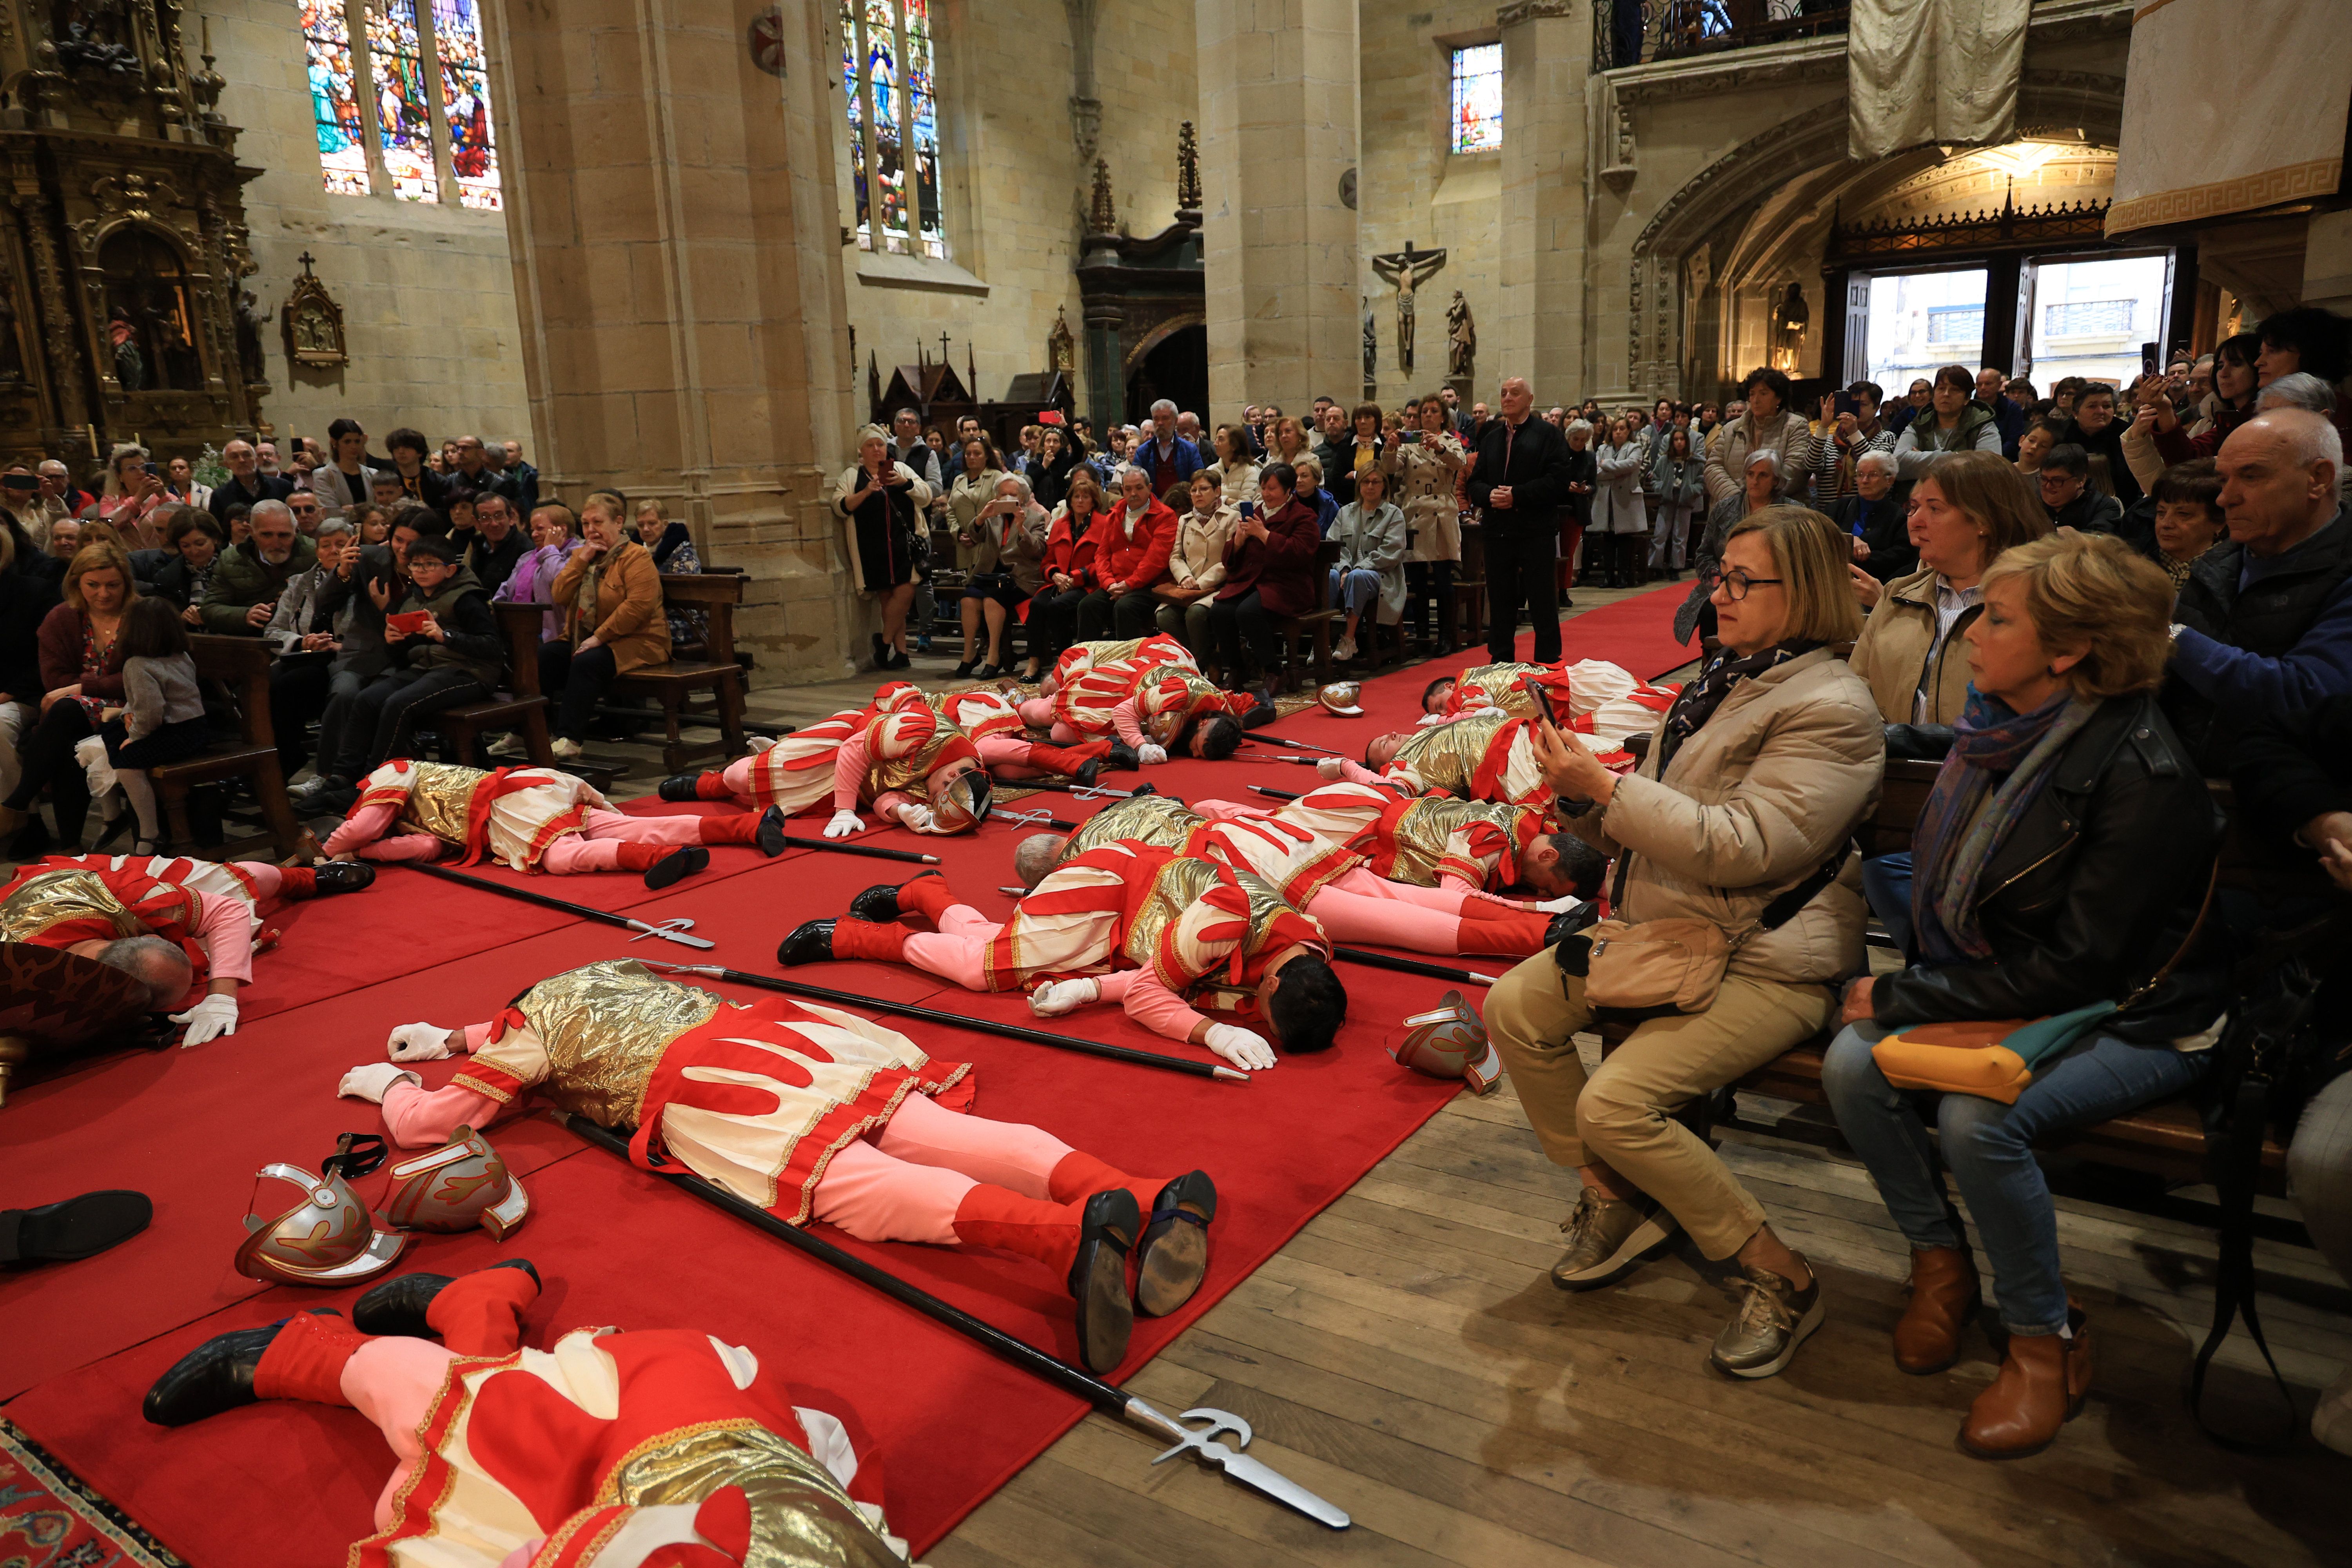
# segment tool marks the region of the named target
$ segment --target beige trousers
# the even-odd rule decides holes
[[[1694,1099],[1734,1081],[1817,1033],[1831,1020],[1836,1004],[1830,987],[1727,977],[1706,1013],[1653,1019],[1641,1025],[1589,1075],[1571,1037],[1591,1024],[1581,979],[1562,973],[1549,949],[1519,963],[1488,992],[1484,1017],[1533,1128],[1551,1161],[1571,1168],[1601,1163],[1634,1184],[1669,1211],[1709,1258],[1735,1254],[1766,1220],[1765,1213],[1706,1142],[1671,1117]]]

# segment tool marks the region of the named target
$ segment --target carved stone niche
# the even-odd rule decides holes
[[[287,352],[290,361],[297,365],[316,368],[341,367],[349,362],[342,311],[312,270],[313,258],[306,252],[300,258],[305,271],[296,281],[280,314]]]

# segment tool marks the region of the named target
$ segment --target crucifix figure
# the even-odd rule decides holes
[[[1374,256],[1371,259],[1375,273],[1397,289],[1398,353],[1400,368],[1409,375],[1412,372],[1414,361],[1415,297],[1418,287],[1444,267],[1448,252],[1444,248],[1416,252],[1410,239],[1402,251]]]

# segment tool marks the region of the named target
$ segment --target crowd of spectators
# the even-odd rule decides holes
[[[463,435],[436,443],[406,426],[384,435],[381,458],[356,420],[337,418],[320,443],[231,440],[221,452],[218,483],[204,484],[190,459],[119,445],[85,487],[60,458],[0,473],[0,847],[16,858],[82,845],[93,801],[106,824],[97,841],[146,853],[163,840],[145,770],[197,753],[236,724],[229,696],[197,680],[185,639],[194,633],[258,639],[269,647],[272,725],[285,777],[316,770],[292,795],[299,808],[346,809],[369,771],[412,749],[435,715],[506,687],[511,656],[494,603],[544,605],[536,673],[554,706],[554,754],[571,761],[610,718],[599,709],[618,677],[665,661],[707,634],[699,614],[665,604],[660,577],[703,569],[688,531],[654,500],[595,491],[573,508],[542,493],[519,443]],[[133,671],[142,659],[170,666],[170,678]],[[492,750],[519,755],[520,740],[508,736]],[[36,810],[46,793],[54,825]]]

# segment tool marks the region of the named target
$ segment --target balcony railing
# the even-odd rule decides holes
[[[1697,58],[1723,51],[1827,35],[1842,35],[1847,31],[1850,6],[1821,0],[1594,0],[1593,70],[1601,71],[1646,62]]]

